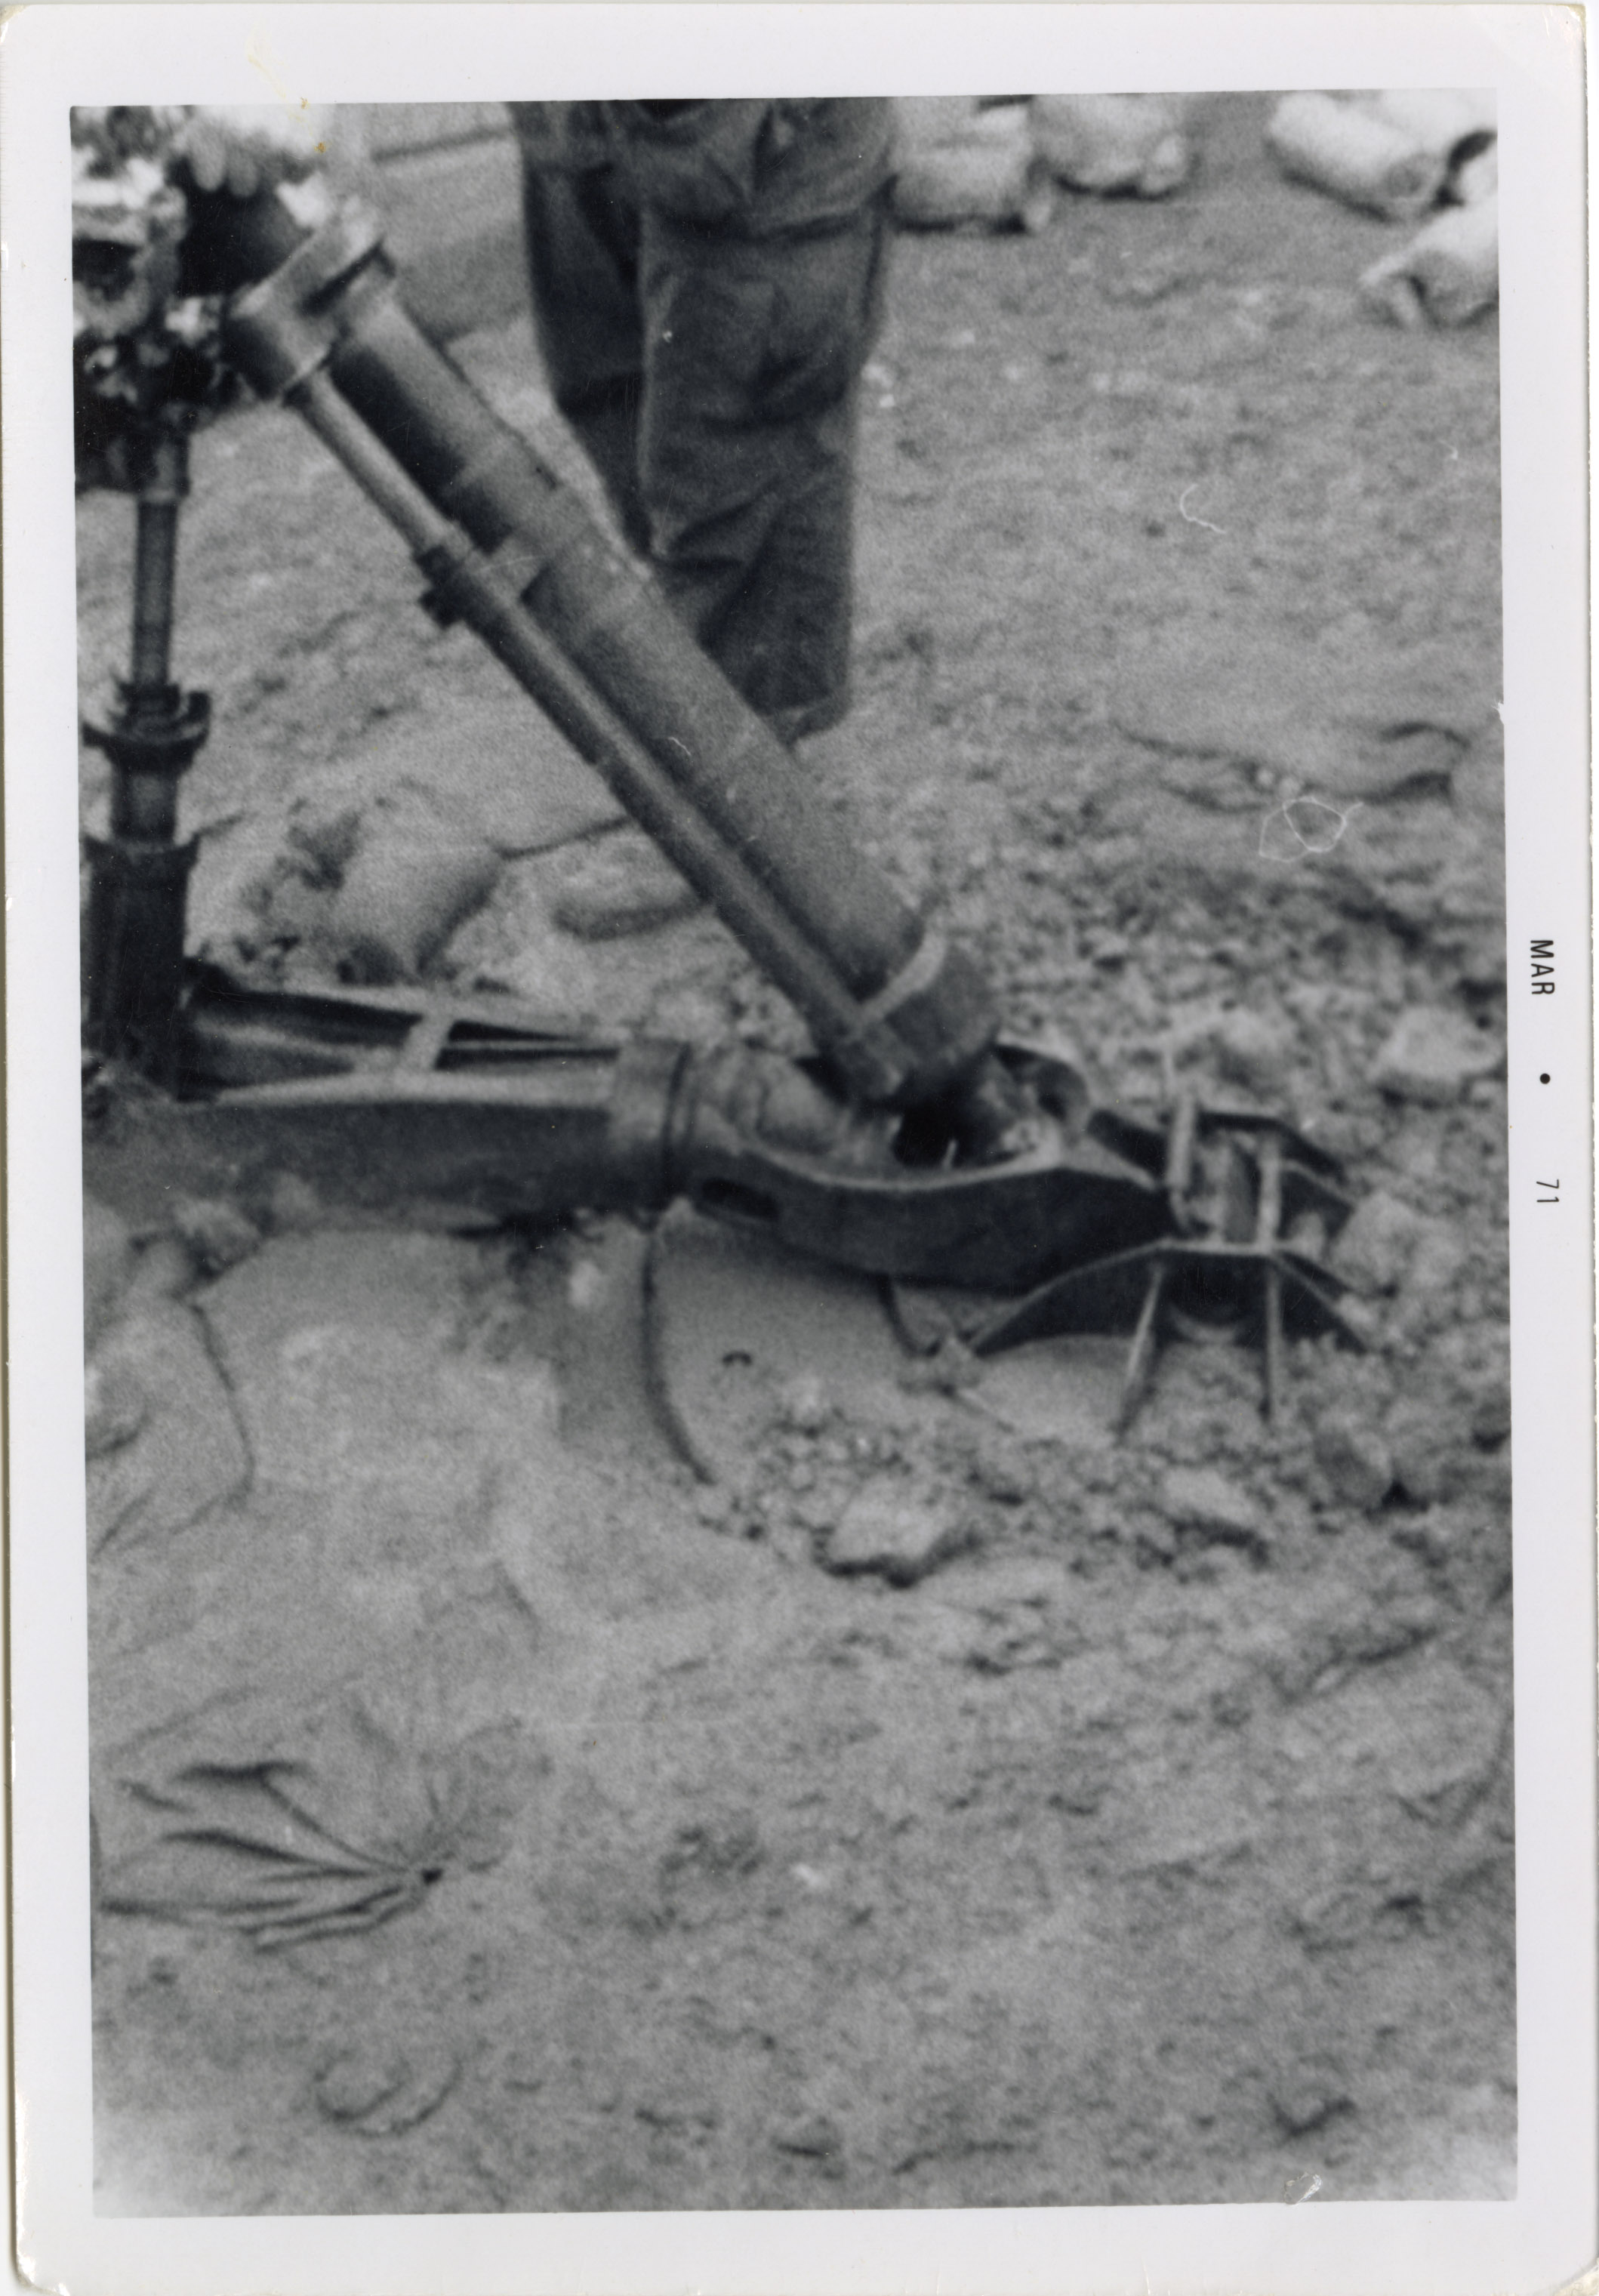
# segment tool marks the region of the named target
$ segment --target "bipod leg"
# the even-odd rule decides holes
[[[1274,1132],[1262,1136],[1258,1149],[1258,1198],[1256,1242],[1263,1256],[1263,1361],[1265,1412],[1269,1423],[1276,1422],[1283,1390],[1284,1365],[1282,1273],[1275,1259],[1282,1218],[1282,1143]]]
[[[1147,1392],[1152,1374],[1159,1333],[1159,1320],[1168,1276],[1168,1266],[1163,1259],[1153,1268],[1128,1350],[1115,1419],[1115,1432],[1125,1433]]]
[[[177,1075],[187,883],[198,848],[177,842],[177,782],[207,737],[209,699],[202,693],[183,693],[169,677],[179,505],[188,488],[186,434],[173,429],[157,432],[148,443],[137,501],[130,676],[119,684],[117,705],[103,726],[86,722],[83,738],[105,754],[111,767],[109,834],[86,838],[91,876],[85,958],[88,1043],[101,1057],[126,1060],[158,1084],[171,1085]]]

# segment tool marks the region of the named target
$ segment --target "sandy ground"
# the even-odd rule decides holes
[[[1090,1424],[1018,1433],[994,1396],[909,1391],[864,1291],[728,1261],[691,1229],[578,1222],[550,1236],[331,1229],[290,1189],[258,1235],[192,1222],[190,1242],[90,1222],[92,1734],[101,1884],[94,2000],[99,2207],[130,2213],[932,2206],[1393,2197],[1500,2196],[1513,2189],[1515,2107],[1496,324],[1409,335],[1362,312],[1353,283],[1398,234],[1276,179],[1261,150],[1262,98],[1218,102],[1201,181],[1168,205],[1068,199],[1038,238],[905,237],[864,412],[857,711],[810,767],[889,872],[980,948],[1017,1028],[1070,1040],[1103,1093],[1152,1112],[1177,1076],[1283,1111],[1344,1159],[1364,1209],[1338,1247],[1373,1352],[1296,1349],[1283,1423],[1266,1431],[1247,1353],[1177,1347],[1119,1449]],[[252,410],[203,434],[181,567],[180,674],[216,694],[217,730],[184,793],[202,840],[195,942],[272,978],[324,978],[340,958],[340,882],[364,836],[430,822],[493,854],[494,890],[430,968],[436,982],[509,990],[585,1024],[798,1044],[797,1024],[705,916],[599,943],[553,922],[562,874],[609,838],[607,801],[465,635],[432,627],[397,544],[288,416]],[[128,507],[93,496],[80,508],[84,682],[95,697],[124,648]],[[512,419],[544,418],[526,327],[470,337],[456,354]],[[641,1300],[649,1251],[677,1404],[728,1472],[700,1480],[652,1406]],[[935,1527],[903,1570],[842,1569],[873,1508]]]

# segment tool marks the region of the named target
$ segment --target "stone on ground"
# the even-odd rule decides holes
[[[1375,1189],[1363,1197],[1334,1242],[1331,1262],[1336,1273],[1357,1292],[1370,1295],[1393,1292],[1405,1279],[1429,1224],[1424,1217],[1386,1191]]]
[[[1446,1007],[1414,1007],[1402,1016],[1379,1054],[1371,1075],[1374,1085],[1390,1096],[1423,1105],[1443,1106],[1455,1103],[1471,1081],[1496,1073],[1503,1067],[1504,1050],[1492,1036],[1474,1027],[1467,1018]]]
[[[1335,1497],[1342,1504],[1367,1512],[1380,1505],[1393,1484],[1393,1461],[1381,1432],[1369,1427],[1352,1411],[1333,1411],[1322,1417],[1315,1434],[1315,1461]]]
[[[965,1542],[960,1527],[947,1506],[896,1480],[884,1478],[862,1488],[846,1505],[828,1540],[826,1560],[829,1569],[840,1573],[877,1572],[898,1585],[914,1584]]]
[[[1229,1009],[1201,1021],[1187,1038],[1185,1048],[1208,1054],[1220,1077],[1266,1100],[1278,1098],[1286,1089],[1294,1045],[1294,1030],[1286,1021],[1245,1009]]]
[[[1286,2134],[1300,2137],[1319,2129],[1338,2112],[1350,2109],[1352,2103],[1337,2074],[1330,2069],[1309,2064],[1290,2068],[1274,2076],[1267,2090],[1273,2108]]]
[[[1402,1400],[1390,1414],[1385,1431],[1395,1481],[1405,1496],[1417,1505],[1430,1505],[1443,1498],[1452,1481],[1452,1462],[1458,1445],[1435,1406],[1416,1400]]]
[[[1218,1470],[1208,1467],[1177,1467],[1169,1471],[1161,1482],[1160,1498],[1162,1512],[1177,1528],[1191,1529],[1224,1543],[1254,1544],[1263,1537],[1260,1512],[1250,1496]]]
[[[173,1209],[173,1227],[201,1275],[215,1275],[247,1259],[258,1248],[262,1239],[259,1230],[240,1210],[222,1199],[181,1198]]]

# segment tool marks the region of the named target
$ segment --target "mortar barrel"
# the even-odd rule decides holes
[[[521,596],[533,618],[726,849],[870,1016],[873,1029],[891,1029],[904,1043],[905,1097],[922,1100],[949,1089],[978,1062],[997,1029],[997,1010],[976,966],[957,949],[939,955],[918,918],[882,880],[847,824],[822,805],[791,754],[700,648],[655,584],[608,536],[524,438],[485,404],[466,377],[419,330],[396,293],[392,266],[376,249],[299,308],[271,279],[240,301],[229,346],[248,377],[254,368],[280,384],[273,330],[314,323],[326,331],[326,373],[342,398],[433,505],[489,555],[514,541]],[[703,852],[694,870],[664,821],[648,825],[674,860],[702,884]],[[806,1009],[796,982],[752,948],[779,986]],[[315,248],[304,249],[285,273],[316,274]],[[736,932],[732,901],[712,891],[713,903]],[[827,1050],[841,1056],[837,1036],[823,1038]]]

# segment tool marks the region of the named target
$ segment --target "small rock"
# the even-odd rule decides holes
[[[1352,2110],[1352,2102],[1337,2076],[1326,2069],[1310,2065],[1275,2077],[1268,2085],[1269,2102],[1287,2135],[1301,2137],[1321,2128],[1337,2113]]]
[[[1314,1446],[1316,1464],[1336,1498],[1346,1505],[1369,1512],[1380,1505],[1394,1481],[1394,1463],[1382,1434],[1366,1425],[1353,1411],[1328,1413],[1316,1426]]]
[[[1249,1495],[1214,1468],[1177,1467],[1168,1472],[1161,1484],[1160,1503],[1165,1514],[1177,1528],[1196,1530],[1208,1537],[1229,1543],[1254,1544],[1263,1537],[1259,1511]]]
[[[201,1274],[213,1276],[250,1257],[262,1241],[259,1231],[241,1211],[223,1199],[180,1198],[173,1210],[172,1226]]]
[[[1416,1007],[1404,1013],[1380,1053],[1371,1075],[1373,1083],[1388,1095],[1423,1105],[1440,1106],[1454,1103],[1472,1080],[1496,1073],[1503,1066],[1503,1048],[1487,1033],[1475,1028],[1464,1015],[1444,1007]]]
[[[866,1486],[846,1504],[831,1534],[826,1556],[827,1568],[838,1573],[879,1572],[896,1585],[910,1585],[921,1578],[967,1541],[948,1513],[925,1496],[914,1493],[895,1479]]]
[[[120,1365],[103,1366],[92,1363],[86,1367],[85,1385],[86,1455],[90,1461],[101,1458],[132,1440],[144,1426],[150,1414],[150,1398],[131,1370]]]
[[[1287,1023],[1243,1008],[1222,1012],[1191,1041],[1194,1048],[1209,1052],[1220,1076],[1266,1100],[1280,1098],[1287,1085],[1294,1043],[1294,1032]]]
[[[1021,1505],[1034,1496],[1037,1482],[1025,1458],[1015,1448],[996,1439],[980,1439],[973,1449],[971,1463],[971,1476],[977,1488],[988,1498],[1006,1506]]]
[[[86,1192],[83,1201],[85,1345],[91,1348],[111,1321],[135,1267],[135,1253],[127,1226],[111,1208]]]
[[[790,1381],[781,1390],[776,1406],[779,1423],[794,1432],[808,1436],[820,1433],[832,1417],[832,1406],[821,1379],[808,1373]]]
[[[1333,1270],[1357,1292],[1371,1294],[1393,1292],[1405,1279],[1429,1224],[1422,1215],[1387,1192],[1379,1189],[1363,1198],[1336,1239],[1331,1258]]]
[[[396,2135],[415,2127],[432,2113],[454,2087],[461,2071],[460,2059],[447,2043],[403,2051],[368,2040],[339,2054],[323,2066],[315,2079],[315,2093],[319,2108],[329,2117],[365,2136]]]
[[[802,2157],[827,2160],[842,2156],[843,2136],[836,2123],[825,2115],[816,2115],[808,2118],[774,2136],[773,2143],[779,2151]]]
[[[1105,931],[1091,937],[1086,934],[1081,937],[1081,943],[1092,964],[1099,969],[1109,971],[1118,970],[1127,963],[1132,953],[1132,943],[1126,936],[1111,931]]]
[[[1448,1426],[1439,1411],[1416,1401],[1403,1401],[1389,1414],[1385,1432],[1395,1482],[1405,1497],[1417,1505],[1431,1505],[1447,1496],[1455,1480],[1454,1464],[1464,1431]]]

